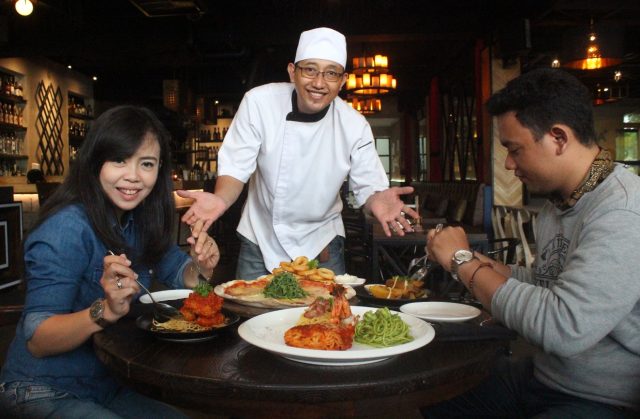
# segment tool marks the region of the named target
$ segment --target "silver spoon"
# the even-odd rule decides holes
[[[156,321],[163,323],[171,319],[178,319],[180,320],[184,318],[181,312],[177,309],[169,304],[156,301],[149,290],[137,279],[135,280],[138,284],[147,294],[151,300],[154,308],[153,312],[153,316]],[[115,255],[114,251],[108,250],[109,255]]]
[[[153,316],[155,320],[162,323],[167,321],[171,319],[176,319],[180,320],[184,319],[183,315],[179,310],[172,306],[166,303],[158,302],[153,298],[152,294],[140,281],[136,279],[136,281],[141,288],[145,291],[150,298],[154,306]]]

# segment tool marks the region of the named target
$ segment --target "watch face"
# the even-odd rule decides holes
[[[104,310],[103,300],[97,300],[91,305],[90,310],[90,315],[92,319],[94,319],[101,318]]]
[[[462,249],[464,250],[459,250],[455,252],[454,257],[458,263],[462,263],[467,262],[473,259],[473,254],[471,251]]]

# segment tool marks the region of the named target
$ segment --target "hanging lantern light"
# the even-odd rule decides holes
[[[397,82],[393,75],[389,72],[388,63],[388,57],[380,54],[369,56],[354,57],[352,61],[353,69],[350,71],[346,86],[347,92],[352,95],[383,95],[396,90],[397,86]]]
[[[566,31],[563,37],[563,55],[562,66],[570,69],[587,70],[594,70],[619,64],[622,62],[622,55],[623,43],[622,30],[618,27],[607,25],[594,25],[592,18],[588,28],[575,28]]]

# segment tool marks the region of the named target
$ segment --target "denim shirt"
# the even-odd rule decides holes
[[[112,397],[118,386],[94,353],[91,338],[72,351],[36,359],[27,349],[27,342],[41,323],[52,315],[76,312],[86,309],[97,299],[105,296],[100,281],[103,271],[103,262],[107,249],[94,231],[83,207],[79,205],[71,205],[54,214],[29,234],[25,244],[25,264],[27,292],[24,311],[17,327],[15,337],[9,349],[0,377],[0,383],[19,381],[47,384],[59,390],[68,392],[82,399],[90,399],[103,403]],[[139,280],[148,287],[153,276],[169,288],[184,288],[182,273],[190,257],[174,245],[166,253],[154,271],[148,267],[134,264],[132,268],[139,276]],[[114,223],[114,228],[120,229],[128,246],[136,251],[141,250],[136,238],[133,214],[130,213],[123,228]]]

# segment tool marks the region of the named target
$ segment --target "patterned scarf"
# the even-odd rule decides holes
[[[587,175],[578,187],[573,192],[569,198],[565,200],[558,197],[554,197],[550,198],[551,202],[560,210],[565,210],[573,207],[582,196],[586,193],[594,190],[614,169],[614,163],[608,150],[604,149],[600,149],[600,151],[593,162]]]

